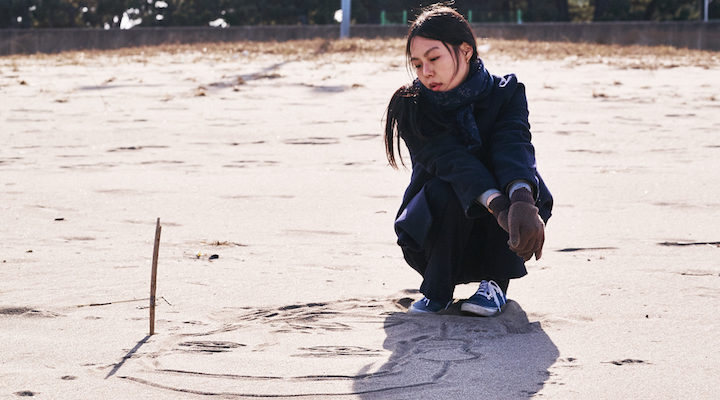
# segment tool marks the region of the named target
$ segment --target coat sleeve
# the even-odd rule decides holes
[[[484,214],[484,207],[475,201],[481,194],[487,190],[500,187],[493,175],[482,162],[468,151],[467,146],[456,137],[449,134],[442,134],[423,141],[419,140],[405,139],[406,144],[410,152],[413,168],[422,168],[432,175],[450,184],[468,217],[475,217]]]
[[[527,181],[531,186],[536,199],[538,195],[538,180],[536,172],[535,152],[531,140],[530,126],[528,120],[529,115],[524,84],[517,82],[515,75],[509,75],[500,80],[506,84],[498,90],[510,91],[509,100],[503,104],[492,128],[489,143],[492,167],[500,189],[506,192],[514,181],[521,180]]]

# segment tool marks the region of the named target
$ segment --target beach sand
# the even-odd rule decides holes
[[[720,318],[720,185],[720,53],[673,49],[481,40],[481,56],[493,74],[515,73],[526,86],[538,166],[556,199],[542,260],[528,262],[529,275],[510,284],[508,306],[498,318],[460,316],[457,304],[445,316],[409,316],[404,311],[419,295],[420,277],[404,263],[391,226],[409,175],[409,169],[391,170],[386,161],[381,133],[383,112],[394,89],[411,79],[404,62],[402,40],[353,40],[180,46],[0,58],[0,215],[2,223],[0,278],[0,398],[34,397],[52,399],[101,398],[129,399],[234,398],[417,399],[617,399],[711,399],[720,396]],[[161,218],[156,335],[148,336],[148,297],[155,218]],[[474,293],[474,285],[461,285],[454,295],[458,301]]]

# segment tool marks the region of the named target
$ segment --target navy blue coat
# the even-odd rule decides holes
[[[493,76],[493,88],[486,97],[475,103],[473,112],[482,140],[481,144],[473,143],[459,135],[460,129],[437,131],[425,130],[422,137],[402,135],[410,154],[412,165],[411,181],[404,194],[402,204],[398,212],[395,227],[399,244],[416,250],[423,249],[434,216],[422,189],[428,181],[437,178],[450,184],[467,218],[477,218],[488,214],[486,207],[476,202],[477,198],[487,190],[495,188],[505,192],[513,181],[521,179],[531,184],[541,218],[546,222],[550,218],[553,202],[552,196],[536,169],[535,151],[532,145],[525,88],[513,74],[503,77]],[[420,98],[419,105],[422,115],[424,107],[432,107]]]

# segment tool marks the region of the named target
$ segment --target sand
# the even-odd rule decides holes
[[[657,48],[481,41],[482,56],[493,74],[516,73],[527,87],[538,166],[557,200],[542,260],[528,262],[529,275],[510,284],[508,307],[498,318],[460,316],[456,304],[446,316],[409,316],[404,311],[419,295],[420,277],[403,262],[391,225],[409,176],[409,169],[392,170],[384,159],[381,118],[392,90],[409,80],[399,40],[181,46],[0,58],[0,215],[2,223],[0,278],[0,398],[34,397],[53,399],[100,398],[137,399],[225,398],[458,399],[716,398],[720,393],[720,320],[715,315],[720,306],[720,187],[720,56],[716,53]],[[159,261],[156,335],[148,336],[148,296],[155,218],[163,224]],[[466,284],[456,289],[457,301],[470,295],[476,287]]]

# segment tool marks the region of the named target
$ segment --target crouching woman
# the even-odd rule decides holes
[[[385,133],[386,154],[391,165],[397,169],[396,150],[401,163],[400,140],[404,142],[410,153],[412,175],[395,222],[395,230],[406,262],[424,277],[419,291],[425,296],[410,306],[410,313],[436,313],[447,309],[452,301],[456,284],[479,282],[478,292],[461,304],[462,311],[482,316],[492,316],[501,311],[510,279],[520,278],[527,274],[524,263],[534,256],[541,259],[545,225],[551,214],[553,198],[536,169],[535,154],[531,139],[524,85],[514,75],[496,76],[490,74],[478,56],[475,37],[467,21],[452,8],[436,5],[426,9],[411,25],[406,46],[406,55],[417,76],[413,82],[398,89],[393,95],[387,109]]]

